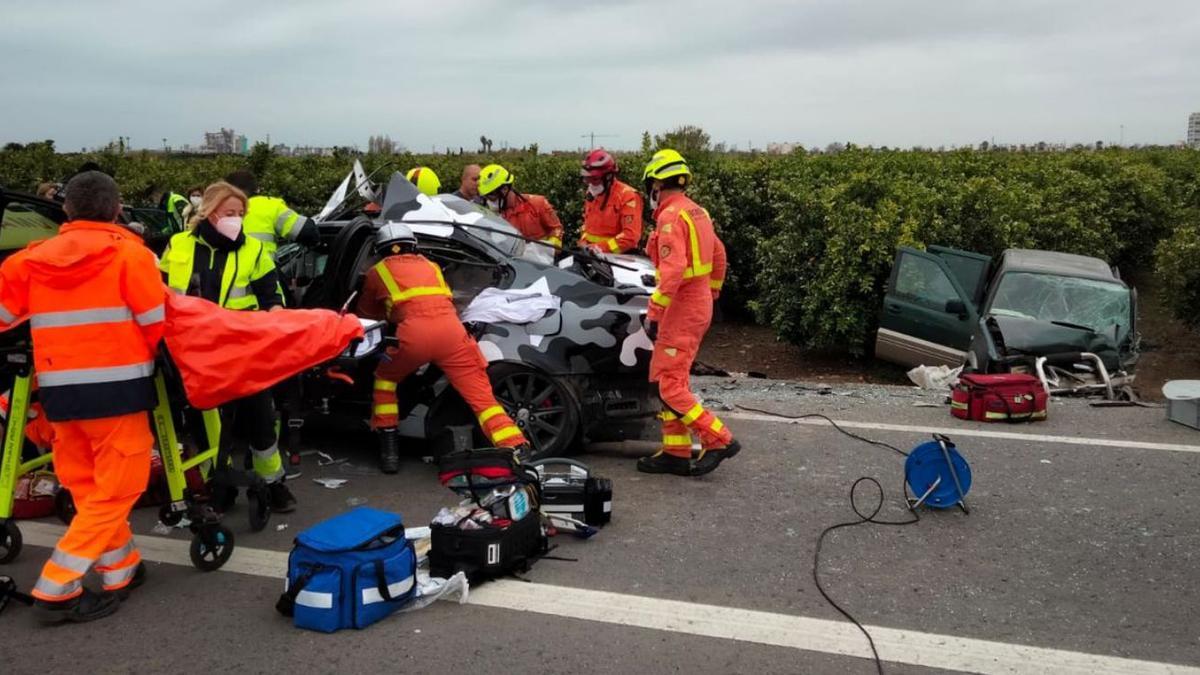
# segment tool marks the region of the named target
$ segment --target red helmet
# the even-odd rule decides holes
[[[616,160],[609,152],[601,148],[598,148],[591,151],[582,162],[581,176],[585,178],[600,179],[617,173],[618,169]]]

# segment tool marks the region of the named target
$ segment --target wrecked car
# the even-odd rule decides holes
[[[1037,375],[1050,394],[1099,393],[1111,398],[1131,397],[1139,346],[1136,319],[1136,294],[1106,262],[1092,257],[1040,250],[1010,249],[995,259],[975,253],[930,245],[925,251],[907,247],[899,247],[885,294],[875,346],[876,357],[907,367],[945,365],[979,373],[1023,372]]]
[[[559,298],[559,308],[529,323],[467,323],[487,360],[496,397],[531,441],[534,456],[549,456],[569,450],[583,440],[614,440],[640,436],[658,408],[646,382],[652,345],[642,325],[654,283],[653,268],[646,258],[579,253],[567,254],[522,237],[506,220],[469,202],[447,194],[431,198],[421,194],[398,172],[382,190],[360,179],[359,188],[366,206],[348,209],[332,204],[319,216],[320,244],[307,249],[291,243],[278,249],[278,266],[298,307],[350,308],[368,269],[378,261],[371,248],[376,230],[386,222],[406,222],[417,235],[423,254],[441,266],[460,316],[484,289],[525,290]],[[403,436],[428,440],[427,451],[432,456],[469,443],[484,443],[471,412],[436,367],[427,367],[399,385]],[[373,372],[382,348],[344,365],[339,373],[316,372],[304,380],[304,395],[310,418],[343,417],[363,429],[369,416]]]

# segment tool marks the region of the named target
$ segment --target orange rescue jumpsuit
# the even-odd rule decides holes
[[[467,334],[451,300],[451,292],[438,265],[418,254],[400,254],[387,257],[368,271],[357,310],[360,315],[370,318],[386,318],[396,325],[397,347],[388,349],[375,374],[372,425],[375,429],[395,427],[399,422],[397,384],[425,364],[432,362],[444,371],[451,384],[472,409],[485,433],[496,447],[519,447],[527,442],[521,431],[495,399],[486,371],[487,363],[474,339]]]
[[[504,209],[500,215],[517,229],[523,236],[532,239],[545,241],[555,246],[562,246],[563,227],[554,209],[547,199],[540,195],[513,192],[509,197]]]
[[[0,265],[0,331],[29,316],[39,397],[53,431],[54,466],[60,482],[72,492],[78,513],[54,550],[31,594],[49,603],[65,601],[82,594],[82,577],[94,566],[106,591],[128,586],[141,559],[128,524],[129,512],[147,486],[153,442],[147,412],[156,402],[152,379],[156,350],[163,331],[165,291],[153,256],[138,236],[113,223],[75,221],[63,225],[59,235],[43,242],[35,242]]]
[[[663,453],[690,459],[693,432],[700,437],[703,450],[722,448],[732,442],[732,435],[724,423],[702,406],[691,393],[689,379],[690,369],[712,318],[713,304],[723,284],[726,267],[725,250],[706,211],[680,191],[666,196],[655,211],[656,229],[648,239],[647,250],[656,268],[657,287],[651,299],[648,318],[660,324],[650,364],[650,382],[657,383],[662,403]]]
[[[579,242],[581,246],[596,245],[612,253],[623,253],[636,249],[640,242],[643,226],[642,218],[643,206],[643,198],[636,189],[620,181],[614,181],[608,192],[598,197],[585,199],[582,232]]]

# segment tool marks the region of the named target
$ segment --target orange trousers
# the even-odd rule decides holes
[[[128,518],[135,503],[146,488],[149,476],[153,441],[147,413],[142,412],[108,418],[51,423],[54,433],[53,453],[55,470],[60,482],[73,496],[77,513],[67,531],[57,544],[31,594],[45,601],[63,601],[82,594],[82,578],[93,566],[100,575],[104,590],[117,590],[129,584],[141,559],[133,540]]]
[[[732,442],[732,435],[724,423],[699,403],[690,390],[690,371],[703,338],[711,323],[713,298],[706,277],[684,284],[663,313],[650,364],[650,382],[658,384],[658,393],[663,405],[661,415],[663,441],[662,450],[664,454],[687,458],[691,458],[692,434],[699,436],[702,450],[722,448]]]
[[[496,447],[516,447],[527,443],[523,434],[495,399],[487,372],[487,362],[474,339],[467,334],[456,314],[451,311],[427,314],[412,312],[396,327],[397,347],[389,349],[376,370],[373,397],[372,429],[395,427],[400,419],[396,385],[428,362],[443,370],[451,384],[472,410],[486,435]]]

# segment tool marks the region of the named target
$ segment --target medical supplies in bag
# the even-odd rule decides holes
[[[280,613],[293,618],[296,627],[325,632],[331,632],[344,628],[363,628],[382,619],[410,602],[416,593],[416,556],[412,543],[406,539],[404,526],[400,515],[366,507],[360,507],[318,524],[300,533],[290,554],[285,591],[275,606]]]
[[[539,480],[535,471],[518,463],[509,449],[484,449],[449,453],[439,461],[439,477],[443,485],[468,498],[453,509],[443,509],[431,523],[430,573],[437,577],[448,577],[462,571],[472,583],[528,570],[531,564],[548,551],[548,544],[539,510],[541,498]]]

